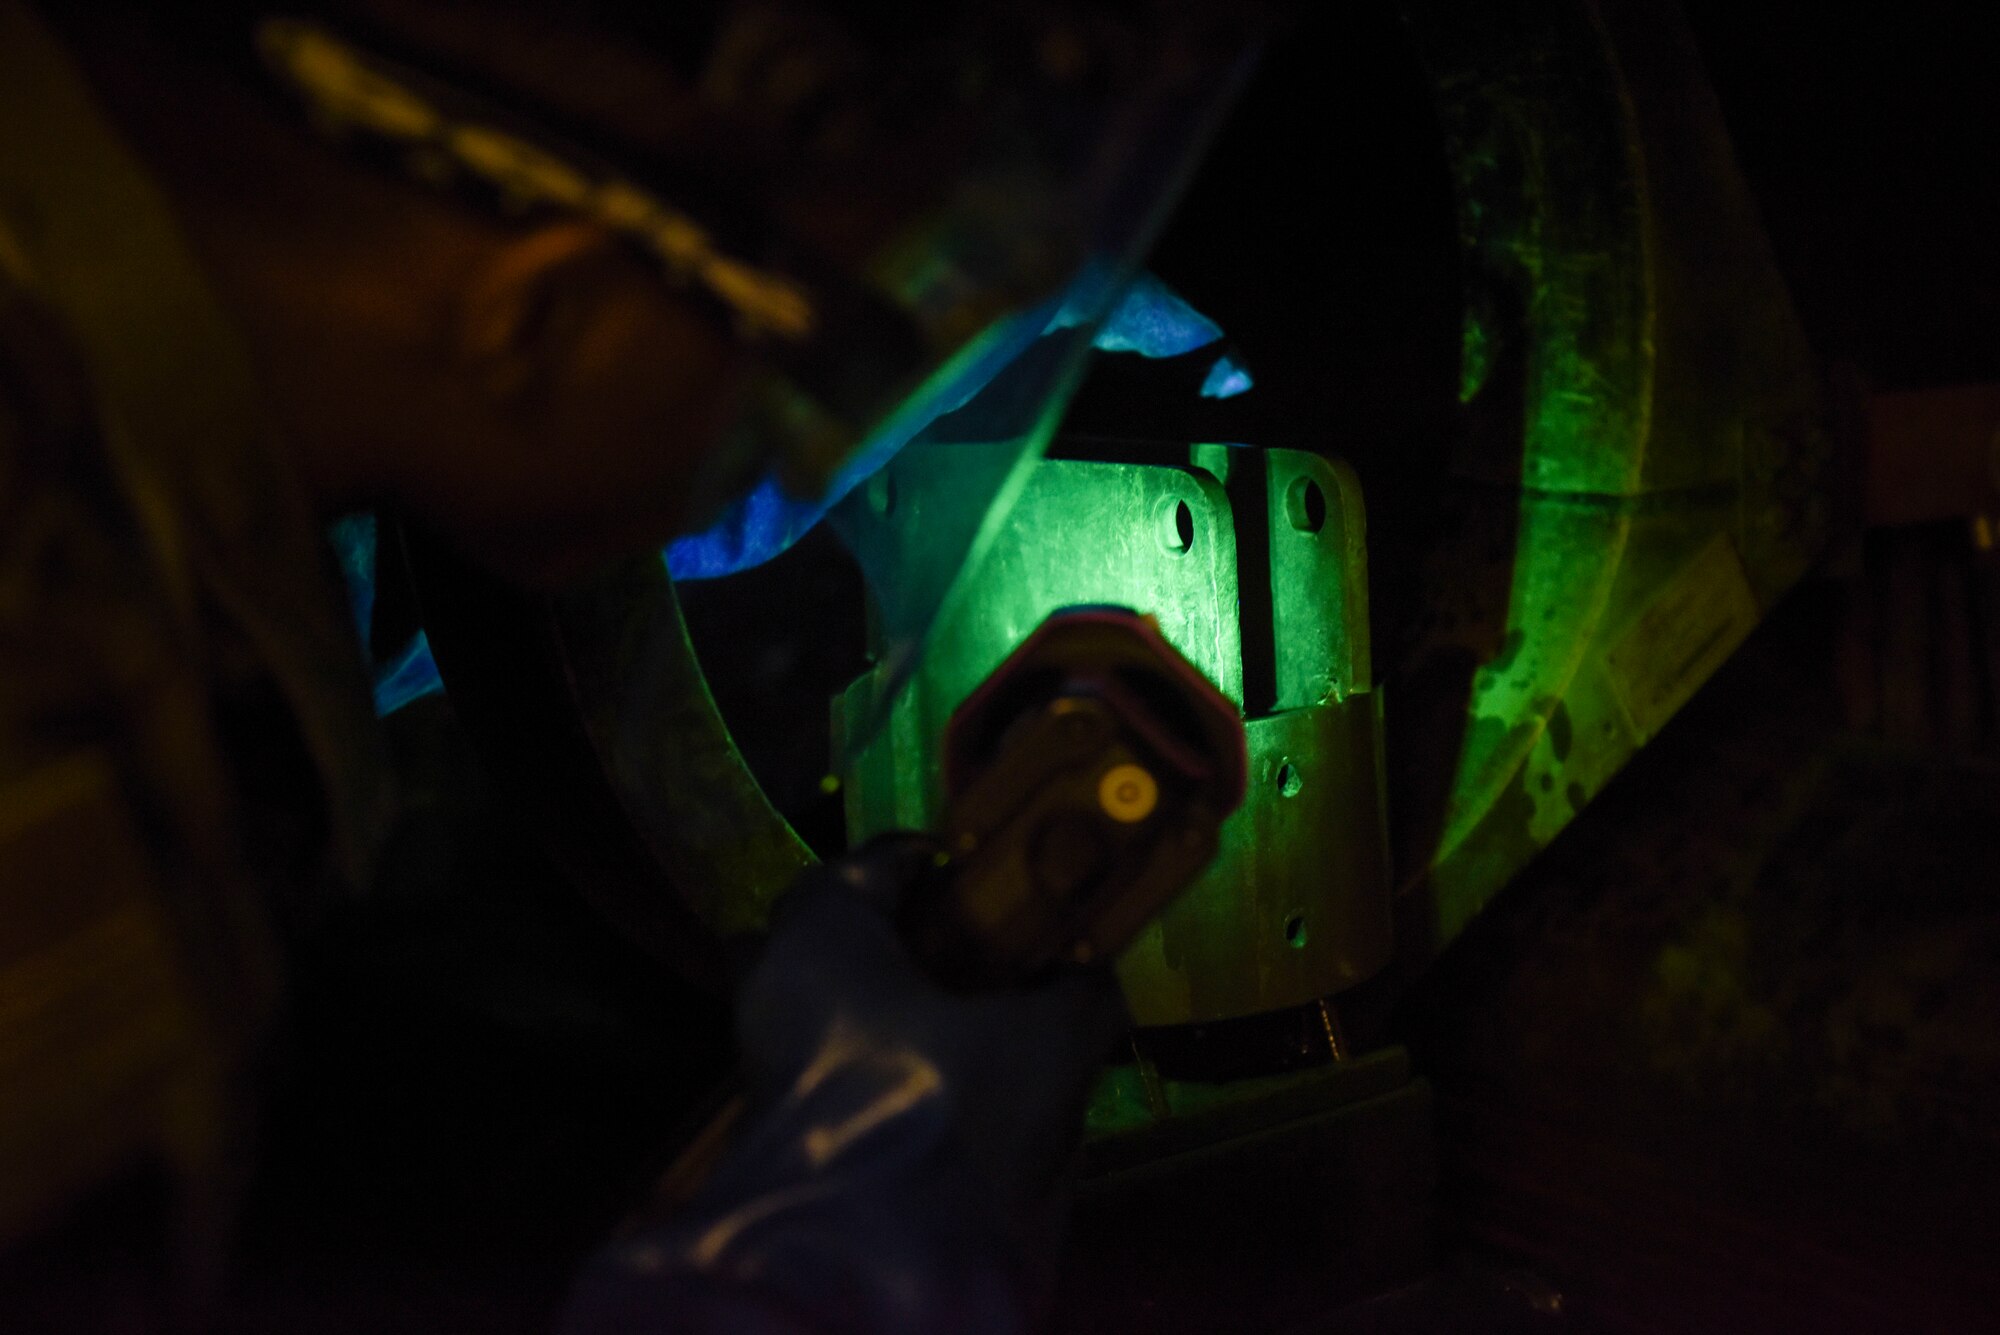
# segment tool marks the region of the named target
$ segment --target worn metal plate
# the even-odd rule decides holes
[[[1386,839],[1380,807],[1380,722],[1367,671],[1365,573],[1358,494],[1350,474],[1302,453],[1203,446],[1192,452],[1200,467],[1062,460],[1041,462],[959,608],[939,629],[923,667],[894,707],[886,731],[856,755],[845,782],[850,836],[936,825],[944,802],[938,764],[943,729],[956,706],[1054,609],[1081,603],[1116,603],[1155,615],[1166,637],[1239,706],[1249,702],[1250,798],[1223,828],[1221,849],[1212,868],[1128,949],[1119,966],[1134,1016],[1141,1025],[1169,1025],[1239,1016],[1296,1005],[1345,989],[1380,967],[1390,946]]]
[[[1421,968],[1575,815],[1715,670],[1827,539],[1829,438],[1818,377],[1684,24],[1670,3],[1573,4],[1566,0],[1404,0],[1411,30],[1431,75],[1458,201],[1466,304],[1458,449],[1436,495],[1439,540],[1428,545],[1420,634],[1397,654],[1392,771],[1400,874],[1407,888],[1397,942],[1404,976]]]
[[[1135,1020],[1143,1026],[1219,1020],[1297,1005],[1341,991],[1371,976],[1387,960],[1391,943],[1389,880],[1380,804],[1380,739],[1374,694],[1363,694],[1342,703],[1290,711],[1246,722],[1252,790],[1241,811],[1224,825],[1219,855],[1209,870],[1134,942],[1119,965]]]
[[[858,840],[887,829],[933,829],[942,816],[941,739],[950,714],[1051,611],[1080,603],[1120,604],[1155,616],[1165,637],[1233,701],[1242,700],[1241,647],[1234,611],[1237,599],[1234,529],[1222,489],[1211,476],[1195,471],[1101,463],[1045,462],[1037,467],[954,615],[941,624],[918,675],[896,700],[883,733],[853,757],[845,789],[850,837]],[[836,713],[836,729],[875,686],[867,677],[850,689]],[[897,509],[920,523],[927,497],[901,493]]]

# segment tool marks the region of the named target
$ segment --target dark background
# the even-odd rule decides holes
[[[1454,950],[1401,1014],[1396,1031],[1439,1094],[1441,1251],[1451,1272],[1513,1275],[1447,1329],[1495,1328],[1494,1291],[1526,1296],[1503,1319],[1594,1330],[1973,1329],[1990,1307],[2000,946],[1991,905],[2000,882],[2000,790],[1988,739],[1938,732],[1893,736],[1849,707],[1841,665],[1882,646],[1851,633],[1857,604],[1954,606],[1990,594],[1950,532],[1879,535],[1860,571],[1809,583]],[[296,1061],[281,1072],[266,1173],[248,1223],[247,1330],[543,1331],[579,1256],[609,1228],[728,1059],[719,1013],[669,982],[568,897],[483,792],[443,700],[429,700],[391,721],[419,815],[404,837],[405,891],[394,914],[349,923],[307,964]],[[1390,7],[1316,5],[1273,51],[1158,247],[1153,268],[1227,329],[1258,387],[1228,404],[1195,399],[1208,356],[1161,364],[1101,358],[1070,422],[1086,432],[1308,447],[1365,462],[1372,510],[1416,510],[1453,412],[1459,325],[1452,205],[1423,82]],[[1688,11],[1748,178],[1816,349],[1888,389],[1999,377],[2000,87],[1978,7],[1923,4],[1850,9],[1695,0]],[[826,697],[860,666],[859,587],[828,544],[814,542],[765,571],[687,594],[688,611],[723,708],[783,807],[828,839],[837,815],[814,797],[825,766]],[[1394,608],[1417,544],[1386,527],[1371,555],[1378,608]],[[1930,619],[1915,618],[1914,674],[1889,685],[1906,696],[1926,689]],[[1648,990],[1665,958],[1692,960],[1687,986]],[[71,1299],[101,1303],[92,1275],[75,1275]]]

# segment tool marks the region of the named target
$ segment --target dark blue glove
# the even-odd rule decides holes
[[[742,987],[737,1024],[748,1086],[749,1114],[729,1153],[682,1215],[606,1250],[586,1273],[566,1326],[575,1335],[646,1331],[1015,1333],[1028,1327],[1049,1293],[1066,1199],[1064,1179],[1080,1140],[1083,1104],[1101,1063],[1129,1022],[1109,968],[1069,968],[1028,988],[962,994],[940,988],[914,964],[892,924],[893,905],[931,874],[933,844],[905,837],[808,873],[779,906],[767,950]]]

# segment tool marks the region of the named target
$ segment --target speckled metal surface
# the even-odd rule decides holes
[[[1429,560],[1428,626],[1415,651],[1395,668],[1390,747],[1393,807],[1400,812],[1399,873],[1409,890],[1398,949],[1419,963],[1459,933],[1726,658],[1822,543],[1828,512],[1819,488],[1828,450],[1816,376],[1687,34],[1671,5],[1525,0],[1494,6],[1422,1],[1406,8],[1431,75],[1457,192],[1466,291],[1460,448],[1436,498],[1452,518]]]

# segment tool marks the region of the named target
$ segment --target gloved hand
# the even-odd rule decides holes
[[[893,925],[894,905],[932,871],[934,844],[901,836],[807,874],[778,907],[768,948],[741,988],[737,1026],[748,1088],[749,1114],[730,1152],[682,1215],[605,1251],[587,1275],[571,1311],[570,1331],[1012,1332],[1025,1328],[1049,1293],[1065,1201],[1064,1176],[1080,1141],[1083,1107],[1092,1079],[1128,1022],[1114,979],[1106,966],[1070,967],[1030,987],[968,994],[942,989],[912,961]]]

